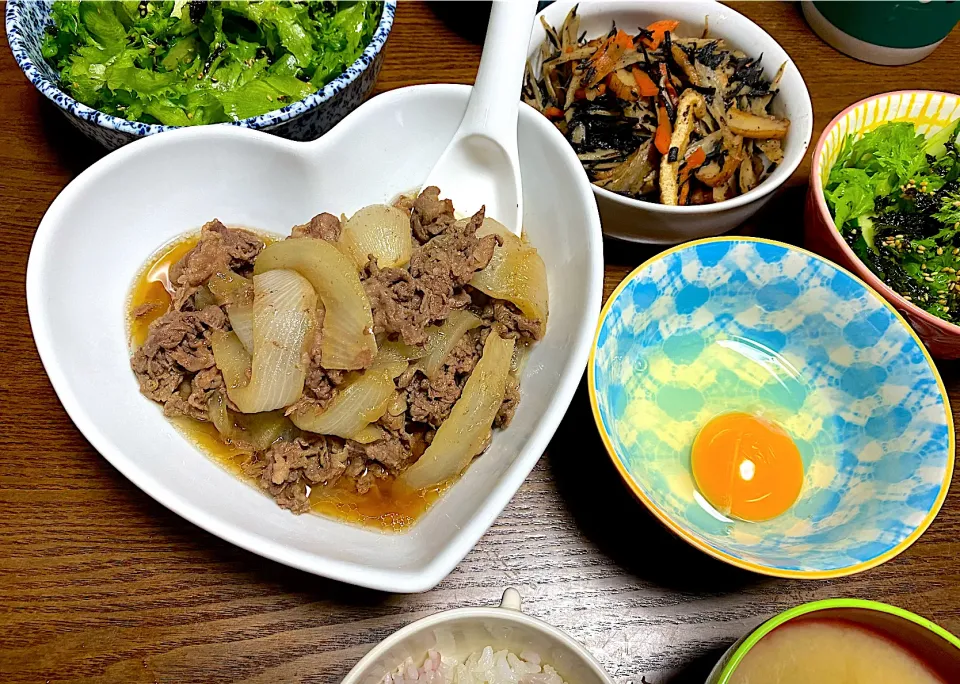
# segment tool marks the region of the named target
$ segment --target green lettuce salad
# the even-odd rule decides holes
[[[108,114],[135,121],[183,126],[235,121],[272,111],[310,95],[340,74],[355,61],[372,38],[383,8],[381,2],[320,2],[224,0],[220,2],[123,0],[111,2],[57,0],[52,7],[53,24],[43,39],[42,56],[59,71],[62,88],[80,102]]]
[[[917,132],[912,122],[888,122],[858,138],[852,135],[847,137],[829,174],[824,190],[826,200],[837,227],[848,244],[876,275],[905,298],[934,315],[954,323],[960,323],[960,157],[957,147],[959,119],[928,138]]]

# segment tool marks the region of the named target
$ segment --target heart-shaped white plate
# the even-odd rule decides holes
[[[227,472],[195,448],[162,415],[157,405],[140,395],[129,364],[124,310],[132,280],[148,258],[162,245],[212,219],[282,235],[321,211],[350,214],[366,204],[383,202],[419,186],[458,125],[470,92],[467,86],[429,85],[393,91],[368,101],[317,142],[298,143],[231,126],[212,126],[166,133],[138,141],[107,156],[80,175],[54,201],[38,228],[28,264],[27,295],[30,320],[42,361],[68,414],[95,448],[138,487],[185,518],[236,545],[288,565],[345,582],[389,591],[414,592],[433,588],[463,558],[511,498],[543,452],[569,404],[584,369],[599,312],[603,274],[600,224],[590,185],[573,151],[552,124],[525,105],[520,111],[519,132],[524,201],[524,229],[546,262],[550,292],[550,317],[545,337],[531,354],[521,382],[522,402],[510,428],[497,433],[493,445],[417,523],[405,533],[383,533],[312,515],[294,516]]]

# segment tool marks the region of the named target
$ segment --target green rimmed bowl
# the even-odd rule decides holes
[[[904,609],[880,602],[847,598],[838,598],[810,602],[790,609],[766,621],[730,647],[708,676],[705,684],[729,684],[735,672],[749,651],[762,639],[776,628],[792,621],[816,619],[841,619],[869,629],[905,646],[914,653],[932,670],[946,682],[960,682],[960,639],[943,628],[929,620]]]

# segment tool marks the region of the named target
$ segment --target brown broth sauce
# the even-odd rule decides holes
[[[169,311],[172,300],[169,291],[168,270],[198,243],[200,235],[194,234],[176,241],[164,247],[153,256],[151,260],[138,274],[133,285],[128,303],[127,319],[130,343],[134,349],[142,345],[146,339],[150,324]],[[154,308],[140,317],[134,315],[136,309],[145,304],[154,304]]]
[[[401,531],[410,527],[439,498],[449,485],[445,484],[438,487],[421,490],[414,490],[404,487],[392,480],[381,481],[362,496],[350,487],[336,485],[330,488],[314,487],[310,493],[311,511],[316,514],[334,518],[344,521],[389,531]],[[244,474],[241,465],[247,456],[247,452],[223,441],[213,424],[180,417],[171,420],[178,429],[203,452],[225,469],[240,479],[256,487],[256,483]]]
[[[354,489],[339,485],[329,488],[314,487],[310,494],[311,511],[318,514],[389,531],[401,531],[412,526],[420,516],[436,502],[448,487],[449,483],[422,490],[413,490],[392,480],[381,480],[365,494],[360,495]]]
[[[365,494],[361,495],[351,488],[338,484],[331,487],[313,487],[310,493],[311,512],[343,521],[388,531],[401,531],[410,527],[449,488],[449,483],[423,490],[412,490],[392,480],[380,480]],[[197,244],[200,234],[194,234],[162,247],[136,277],[127,306],[128,333],[132,350],[138,347],[146,340],[150,324],[171,309],[168,274],[169,269]],[[201,451],[233,475],[256,488],[256,482],[244,474],[241,466],[248,453],[232,444],[224,442],[213,424],[180,417],[171,420],[175,427]],[[157,305],[145,315],[136,318],[133,311],[147,303]],[[268,244],[272,239],[258,233]]]

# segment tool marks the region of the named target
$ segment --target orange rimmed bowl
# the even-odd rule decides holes
[[[762,574],[801,579],[827,579],[864,571],[893,558],[916,541],[933,520],[945,499],[954,467],[954,428],[948,397],[933,362],[918,337],[892,305],[856,277],[822,257],[783,243],[744,237],[723,237],[692,242],[658,254],[629,274],[604,305],[588,367],[588,388],[595,421],[615,467],[639,500],[670,530],[703,552],[735,566]],[[707,504],[692,476],[691,448],[701,428],[716,416],[734,411],[760,415],[778,424],[793,438],[805,466],[801,496],[787,512],[765,522],[748,522],[724,515]]]
[[[851,270],[892,304],[905,317],[934,357],[944,359],[960,359],[960,327],[935,316],[908,301],[886,284],[863,263],[846,243],[833,222],[822,189],[847,134],[863,134],[889,121],[913,121],[919,132],[928,135],[937,132],[960,117],[960,96],[937,91],[897,91],[869,97],[852,105],[836,116],[824,130],[814,149],[805,213],[805,246]]]

